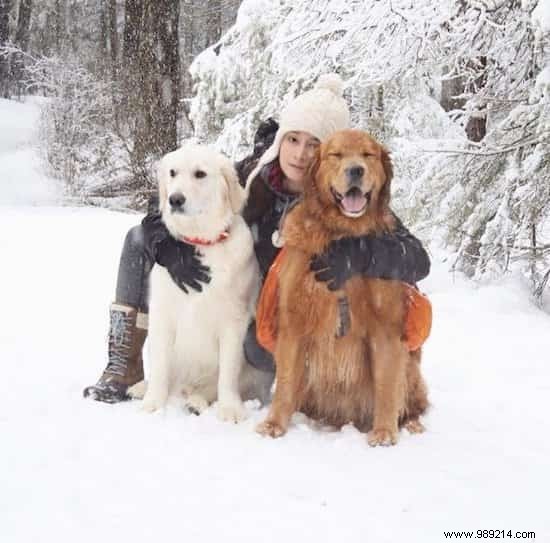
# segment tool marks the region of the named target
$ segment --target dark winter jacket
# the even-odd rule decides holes
[[[280,249],[274,246],[272,241],[274,232],[278,230],[281,219],[290,206],[298,199],[298,195],[285,193],[278,189],[274,179],[281,174],[277,164],[267,164],[251,183],[249,197],[242,214],[245,221],[252,231],[254,238],[254,248],[263,279]]]

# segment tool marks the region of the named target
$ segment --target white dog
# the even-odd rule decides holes
[[[182,395],[185,403],[192,411],[200,413],[213,401],[218,400],[218,416],[223,420],[238,422],[247,416],[242,399],[258,398],[267,401],[272,376],[246,364],[243,352],[243,340],[254,311],[260,284],[260,276],[254,252],[252,235],[240,214],[246,195],[228,158],[205,146],[187,145],[163,157],[158,168],[160,207],[163,221],[173,237],[195,245],[201,254],[201,262],[210,268],[211,280],[200,293],[190,289],[188,295],[178,287],[164,267],[155,265],[151,273],[148,344],[151,367],[147,388],[140,382],[130,392],[135,397],[144,397],[143,409],[152,412],[163,407],[171,394]]]

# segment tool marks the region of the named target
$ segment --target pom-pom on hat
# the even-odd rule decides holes
[[[314,88],[301,94],[288,103],[283,109],[280,116],[279,127],[272,145],[267,149],[260,159],[257,165],[248,177],[246,185],[247,187],[264,165],[268,164],[278,157],[281,143],[284,136],[287,132],[298,131],[307,132],[322,141],[326,140],[333,132],[349,128],[350,116],[349,109],[346,102],[343,98],[343,91],[344,83],[338,74],[331,73],[320,76]]]

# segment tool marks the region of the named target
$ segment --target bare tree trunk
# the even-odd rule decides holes
[[[479,114],[470,116],[469,120],[466,126],[466,133],[469,140],[476,142],[480,141],[486,136],[487,120],[486,112],[480,112]],[[486,69],[488,60],[486,56],[479,56],[470,63],[477,70],[480,75],[472,82],[470,87],[468,90],[474,94],[485,87],[487,83]]]
[[[26,52],[28,48],[30,23],[32,7],[32,0],[21,0],[19,7],[17,27],[15,37],[15,43],[21,51]],[[22,54],[18,53],[12,57],[11,71],[11,75],[17,89],[16,93],[19,97],[23,92],[24,59]]]
[[[221,28],[223,32],[232,25],[234,24],[239,7],[241,3],[241,0],[224,0],[221,9]]]
[[[109,32],[108,30],[112,70],[112,75],[113,81],[118,81],[119,55],[119,38],[118,36],[116,0],[108,0],[108,7],[107,18],[109,26]]]
[[[98,50],[97,69],[99,74],[104,78],[109,69],[109,60],[108,62],[109,54],[109,28],[107,8],[105,2],[102,2],[100,9],[100,26]]]
[[[181,69],[182,73],[181,82],[181,95],[185,98],[192,95],[192,79],[188,69],[193,59],[194,43],[193,20],[196,16],[194,9],[195,0],[182,0],[182,10],[180,20],[180,26],[181,48],[182,53],[181,58]],[[183,119],[183,128],[184,132],[192,133],[193,129],[192,124],[189,118],[189,108],[184,100],[182,109]]]
[[[465,85],[462,78],[458,77],[452,79],[444,80],[442,86],[442,93],[440,102],[442,107],[446,111],[460,110],[464,108],[466,100],[460,96],[469,90]],[[486,133],[486,126],[487,120],[486,115],[480,113],[479,116],[470,116],[466,125],[465,130],[468,140],[478,142],[483,139]]]
[[[11,0],[0,0],[0,44],[3,45],[9,41],[9,14],[11,7]]]
[[[458,77],[453,77],[455,78],[444,79],[442,83],[440,103],[442,107],[446,112],[461,109],[465,103],[464,99],[456,98],[464,92],[464,83],[462,78]]]
[[[157,2],[156,11],[153,15],[153,22],[157,24],[156,33],[159,47],[154,48],[157,54],[156,94],[159,100],[153,127],[157,135],[157,147],[162,154],[175,149],[178,143],[177,127],[179,118],[180,86],[180,70],[179,37],[178,29],[180,12],[180,3],[167,0],[161,0]]]
[[[9,14],[11,7],[11,0],[0,0],[0,47],[6,45],[9,41]],[[7,56],[0,55],[0,96],[5,98],[9,97],[10,78],[9,61]]]
[[[64,48],[65,44],[66,32],[66,0],[55,0],[55,51],[57,55],[62,55]]]
[[[26,51],[28,47],[30,23],[32,7],[32,0],[21,0],[19,8],[17,28],[15,38],[15,43],[24,51]]]
[[[120,109],[126,111],[123,121],[127,124],[131,146],[131,165],[137,188],[142,188],[151,182],[149,164],[152,157],[157,157],[177,147],[177,131],[179,112],[180,81],[178,24],[180,11],[178,2],[171,0],[159,0],[155,2],[145,2],[133,0],[126,0],[124,43],[124,81],[126,105]]]
[[[124,31],[123,54],[124,65],[126,70],[130,71],[135,68],[137,61],[137,57],[142,30],[142,21],[144,13],[144,0],[126,0],[125,7],[125,22]]]
[[[485,115],[482,115],[478,117],[472,117],[469,119],[465,129],[466,131],[467,137],[470,141],[479,142],[485,137],[486,133],[487,119]]]
[[[209,45],[218,41],[222,33],[222,4],[221,0],[215,0],[204,3],[206,11],[204,19],[204,43],[202,44],[202,50],[206,49]]]
[[[143,94],[143,90],[140,85],[138,53],[142,36],[142,20],[144,16],[144,0],[125,0],[123,43],[123,60],[121,68],[122,90],[122,96],[117,109],[117,117],[126,128],[124,136],[129,142],[130,165],[134,179],[138,185],[144,181],[143,177],[147,172],[139,169],[143,161],[142,148],[137,140],[139,132],[138,126],[138,119],[142,105],[140,98]]]
[[[155,59],[154,52],[155,40],[152,13],[154,9],[152,2],[146,2],[143,7],[141,20],[139,40],[137,51],[137,62],[135,66],[136,88],[129,90],[135,96],[132,113],[134,124],[133,137],[135,162],[145,183],[148,179],[147,157],[158,152],[155,148],[155,136],[152,128],[156,98],[155,93]]]
[[[114,82],[118,81],[119,61],[119,43],[117,21],[117,7],[116,0],[102,0],[100,7],[100,31],[98,51],[99,56],[98,61],[98,69],[102,77],[109,78]]]

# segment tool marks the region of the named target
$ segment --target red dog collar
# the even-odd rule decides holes
[[[226,240],[229,236],[229,229],[221,232],[217,239],[213,240],[208,240],[200,238],[196,238],[182,237],[182,241],[189,244],[196,245],[202,245],[206,246],[213,245],[219,242]]]

